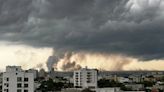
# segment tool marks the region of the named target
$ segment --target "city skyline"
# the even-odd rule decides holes
[[[164,31],[164,0],[95,0],[50,0],[0,0],[0,61],[0,70],[4,70],[6,65],[16,65],[21,66],[25,69],[32,68],[43,68],[47,70],[51,69],[52,67],[60,71],[67,71],[76,70],[86,66],[90,68],[96,68],[102,70],[114,71],[141,70],[164,70],[164,41],[163,37]]]

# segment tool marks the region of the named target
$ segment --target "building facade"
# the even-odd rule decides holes
[[[0,92],[2,92],[2,79],[3,75],[4,74],[0,73]]]
[[[3,73],[3,83],[2,92],[34,92],[34,77],[33,73],[28,73],[22,70],[21,67],[22,66],[7,66],[6,68],[6,72]]]
[[[38,78],[38,70],[32,69],[30,69],[25,72],[32,73],[33,73],[34,77],[34,79]]]
[[[74,77],[73,75],[74,81],[74,87],[89,88],[97,88],[97,70],[95,69],[88,69],[87,67],[80,70],[76,71],[74,71]]]

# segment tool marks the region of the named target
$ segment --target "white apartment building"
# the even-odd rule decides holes
[[[80,70],[74,71],[74,77],[73,75],[74,81],[74,87],[89,88],[97,88],[97,70],[95,69],[88,69],[87,67],[85,68],[84,68]]]
[[[33,73],[28,73],[22,70],[21,67],[22,66],[7,66],[6,68],[6,72],[3,73],[3,83],[2,92],[34,92],[34,77]]]

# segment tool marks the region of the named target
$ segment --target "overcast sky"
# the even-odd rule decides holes
[[[156,63],[164,66],[164,0],[0,0],[0,58],[0,63],[1,65],[0,69],[4,69],[5,66],[9,64],[14,65],[21,65],[25,67],[23,68],[35,67],[39,64],[43,64],[42,67],[46,67],[45,63],[49,56],[55,53],[59,53],[72,52],[76,53],[76,56],[81,56],[81,53],[87,55],[92,59],[83,60],[81,61],[93,62],[93,61],[97,55],[100,56],[97,60],[103,57],[103,62],[117,62],[112,60],[114,54],[114,58],[123,57],[132,58],[138,61],[135,62],[144,63],[149,63],[146,67],[142,66],[136,67],[136,69],[150,69],[163,70],[164,68],[159,68],[156,66],[150,68],[151,65]],[[79,60],[74,62],[80,62],[79,64],[90,66],[90,63],[82,63]],[[59,60],[58,66],[62,66],[61,65],[63,61]],[[124,68],[118,70],[129,70],[133,67],[127,69],[124,66]],[[122,63],[122,61],[130,66],[130,64],[123,60],[119,59]],[[101,67],[96,65],[92,67]],[[36,55],[30,54],[32,53]]]

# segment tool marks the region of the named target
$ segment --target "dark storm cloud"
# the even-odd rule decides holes
[[[163,46],[164,44],[164,30],[163,32],[164,26],[161,24],[164,24],[164,17],[162,6],[163,0],[158,0],[153,2],[153,0],[138,0],[138,2],[132,2],[135,0],[71,0],[11,0],[0,0],[0,39],[2,40],[16,42],[23,44],[31,45],[37,47],[52,47],[59,50],[82,51],[113,53],[118,53],[125,54],[133,56],[138,56],[145,59],[163,58],[164,50]]]
[[[22,0],[24,1],[20,0],[13,0],[15,1],[11,0],[0,0],[0,26],[2,26],[14,24],[19,22],[20,23],[21,23],[27,20],[27,18],[29,15],[31,10],[30,7],[31,9],[30,2],[31,4],[32,0]]]

